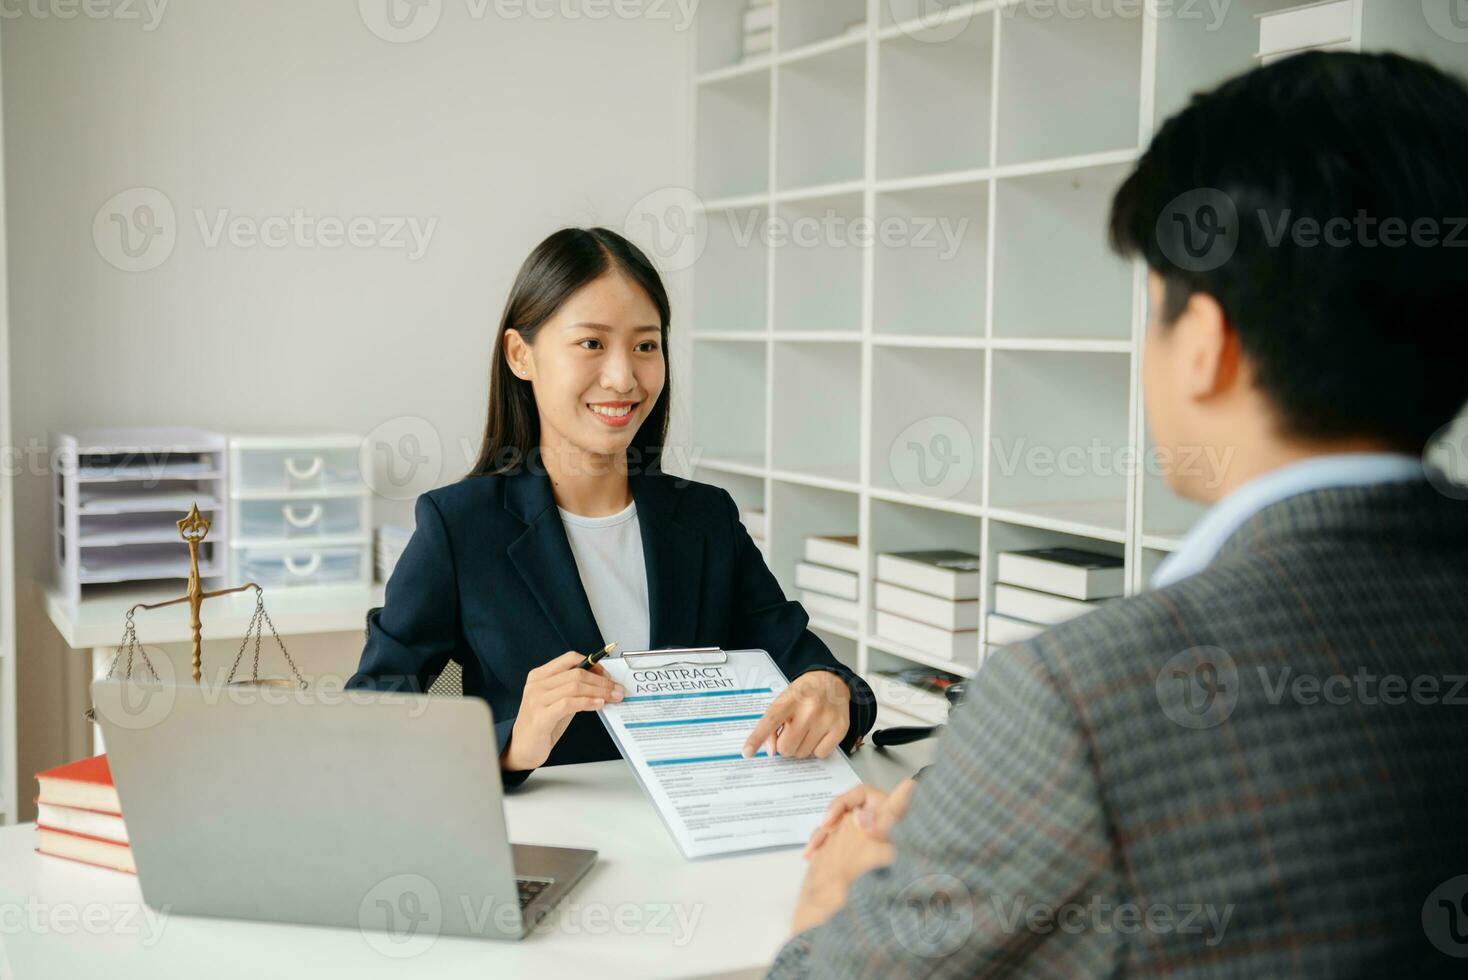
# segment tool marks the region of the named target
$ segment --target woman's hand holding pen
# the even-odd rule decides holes
[[[626,692],[608,676],[602,667],[595,665],[581,669],[587,657],[572,650],[529,672],[509,743],[500,758],[501,768],[507,771],[522,771],[536,768],[543,764],[577,712],[595,710],[608,702],[619,702]]]
[[[770,705],[749,736],[743,748],[744,757],[750,757],[763,747],[769,754],[802,758],[814,755],[823,759],[831,754],[846,735],[850,721],[850,689],[845,680],[833,672],[822,670],[811,670],[797,677]]]

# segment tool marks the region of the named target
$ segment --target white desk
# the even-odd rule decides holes
[[[383,933],[155,914],[150,928],[135,877],[36,854],[32,824],[0,828],[0,979],[31,980],[65,977],[147,978],[174,977],[246,978],[424,976],[444,978],[579,977],[588,980],[698,976],[766,967],[786,937],[804,865],[798,850],[690,862],[683,859],[622,761],[543,769],[505,800],[510,834],[515,841],[593,847],[601,853],[598,864],[529,939],[516,943],[439,936],[419,955],[398,959],[379,951]],[[884,752],[864,746],[853,759],[864,779],[887,788],[931,759],[931,741]]]

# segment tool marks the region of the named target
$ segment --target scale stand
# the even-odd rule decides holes
[[[111,679],[125,653],[124,679],[131,679],[134,655],[138,656],[155,681],[160,679],[138,639],[134,619],[135,611],[155,609],[185,602],[189,603],[192,640],[192,679],[200,684],[202,675],[202,632],[201,611],[204,600],[252,589],[256,590],[256,607],[225,683],[278,687],[292,686],[292,682],[283,678],[259,678],[260,645],[264,625],[268,625],[300,688],[304,690],[307,684],[286,648],[265,609],[262,588],[254,581],[236,587],[207,592],[203,591],[200,578],[198,552],[199,545],[207,535],[212,524],[201,515],[195,502],[187,516],[177,522],[181,538],[189,545],[190,565],[187,591],[183,596],[155,603],[138,603],[128,609],[121,643],[105,677]],[[233,681],[244,651],[254,636],[254,655],[251,679]],[[84,713],[88,721],[95,721],[95,710],[91,707]]]

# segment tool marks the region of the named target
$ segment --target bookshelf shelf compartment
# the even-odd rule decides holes
[[[707,229],[706,245],[697,262],[693,284],[694,319],[701,331],[764,331],[767,326],[767,265],[768,251],[765,234],[768,212],[766,207],[743,207],[707,213],[700,217]]]
[[[984,351],[877,348],[873,354],[873,406],[870,455],[872,487],[977,505],[982,501],[984,386]]]
[[[990,127],[992,76],[993,17],[985,16],[943,27],[898,34],[883,41],[879,49],[877,124],[877,178],[884,179],[984,168],[990,164]]]
[[[981,183],[929,189],[881,193],[876,196],[875,243],[874,328],[879,333],[981,338],[985,329],[989,184]]]
[[[994,605],[994,588],[997,583],[998,556],[1001,552],[1060,547],[1069,547],[1124,558],[1124,544],[1120,542],[1105,542],[1084,536],[1063,533],[995,520],[990,522],[985,560],[984,597],[985,609],[992,613]]]
[[[798,597],[800,591],[795,584],[795,566],[804,558],[804,538],[813,535],[847,535],[859,533],[859,499],[858,494],[812,487],[775,480],[771,483],[769,513],[771,524],[770,566],[786,595]]]
[[[1176,467],[1183,477],[1206,488],[1216,489],[1226,475],[1222,470],[1227,461],[1205,454],[1186,458],[1181,453],[1175,458],[1159,453],[1149,438],[1142,462],[1142,534],[1162,538],[1181,538],[1206,508],[1202,505],[1179,495],[1170,489],[1166,470]]]
[[[996,222],[995,239],[1004,246],[995,250],[994,338],[1107,340],[1130,343],[1133,300],[1131,264],[1110,253],[1104,234],[1112,196],[1129,168],[1115,165],[1067,172],[998,179],[995,197]]]
[[[788,190],[862,179],[865,126],[866,46],[846,46],[779,67],[778,146],[776,157],[778,190]]]
[[[1147,547],[1143,547],[1140,551],[1140,588],[1145,589],[1158,569],[1170,554],[1169,550]]]
[[[703,74],[736,68],[744,63],[743,39],[744,35],[744,15],[748,0],[703,0],[698,9],[698,24],[695,62],[697,72]]]
[[[712,341],[696,345],[693,356],[694,450],[703,456],[751,467],[764,466],[765,401],[762,394],[766,386],[766,351],[764,345]]]
[[[769,125],[771,94],[771,76],[769,72],[736,75],[698,88],[696,102],[698,115],[695,183],[698,194],[707,200],[765,193],[768,189]]]
[[[992,417],[988,464],[991,508],[1015,508],[1046,517],[1046,507],[1054,508],[1053,519],[1066,521],[1073,514],[1106,520],[1103,526],[1124,534],[1128,478],[1130,359],[1109,354],[1023,351],[992,351]]]
[[[969,678],[977,675],[977,668],[972,665],[958,663],[917,650],[883,637],[874,635],[868,638],[868,646],[871,651],[878,651],[905,664],[931,667]],[[878,669],[884,669],[881,665],[881,658],[877,657]],[[905,713],[899,723],[915,723],[906,721]]]
[[[1225,16],[1158,17],[1157,76],[1155,118],[1158,124],[1182,109],[1194,93],[1212,88],[1226,79],[1255,67],[1260,38],[1259,14],[1299,5],[1302,0],[1234,0]]]
[[[695,480],[721,487],[729,492],[741,511],[748,510],[762,510],[766,509],[765,482],[763,478],[740,473],[733,473],[716,469],[701,464],[696,466],[693,475]]]
[[[861,345],[853,343],[814,343],[777,341],[774,347],[773,414],[783,422],[773,428],[773,468],[855,483],[859,481]]]
[[[983,522],[979,517],[945,512],[908,503],[873,499],[871,503],[871,545],[868,551],[875,569],[875,556],[880,553],[937,549],[955,549],[982,555]]]
[[[862,266],[864,249],[856,237],[864,210],[860,193],[780,204],[777,211],[781,236],[776,247],[774,285],[775,300],[774,327],[776,334],[793,331],[814,332],[856,332],[860,330]]]
[[[796,0],[785,0],[778,4],[779,27],[778,36],[781,51],[788,53],[826,42],[837,43],[844,41],[855,43],[855,38],[866,36],[866,0],[819,0],[815,2]]]
[[[1122,149],[1137,145],[1143,60],[1144,18],[1138,3],[1135,14],[1111,11],[1109,16],[1058,14],[1052,6],[1031,12],[1026,4],[1006,7],[998,14],[999,54],[997,163],[1006,164]]]
[[[816,619],[811,619],[810,628],[824,642],[838,661],[852,670],[860,673],[860,635],[858,631],[841,623]]]

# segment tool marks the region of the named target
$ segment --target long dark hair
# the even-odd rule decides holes
[[[627,449],[629,473],[657,470],[667,434],[672,381],[667,349],[671,306],[659,273],[639,248],[617,233],[601,227],[560,229],[542,241],[525,260],[509,293],[494,344],[490,373],[488,411],[481,451],[468,476],[507,474],[537,463],[539,456],[540,423],[531,382],[516,376],[510,369],[505,356],[506,330],[515,329],[530,344],[537,331],[578,290],[614,268],[642,287],[658,310],[661,330],[661,351],[665,365],[665,381],[659,397]]]

